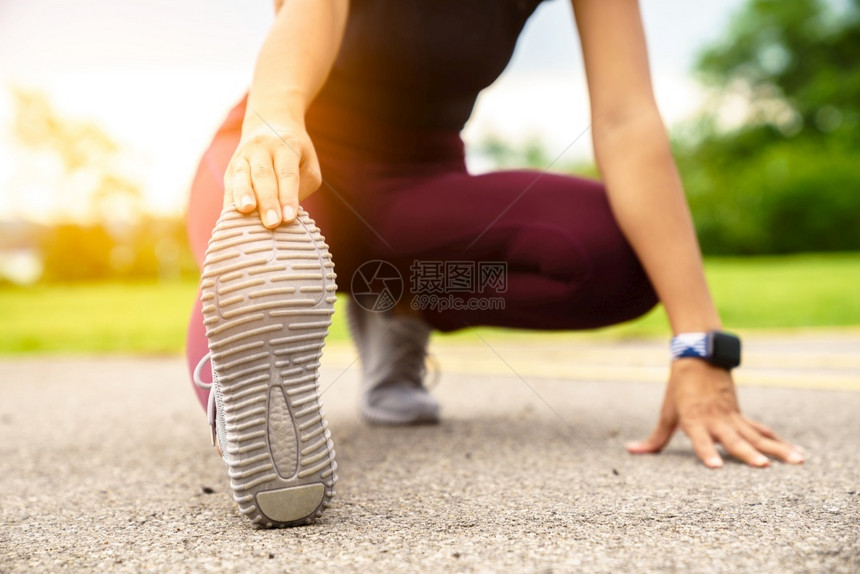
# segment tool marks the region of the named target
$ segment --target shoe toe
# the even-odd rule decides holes
[[[411,386],[387,386],[382,388],[375,389],[365,396],[362,405],[362,414],[367,421],[374,424],[404,425],[415,424],[431,424],[439,422],[439,402],[425,390]]]

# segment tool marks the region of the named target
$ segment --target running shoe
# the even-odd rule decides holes
[[[331,321],[336,291],[334,266],[323,237],[304,209],[292,223],[270,230],[263,226],[256,212],[244,216],[231,206],[223,211],[208,243],[201,284],[204,323],[211,353],[201,361],[194,378],[198,381],[206,359],[211,362],[212,380],[208,410],[213,439],[227,465],[231,488],[240,511],[257,527],[268,528],[306,524],[315,520],[331,502],[337,477],[334,447],[320,398],[319,377],[320,358]]]
[[[424,383],[427,349],[431,327],[421,319],[409,316],[399,316],[389,312],[369,311],[360,307],[354,300],[349,300],[347,307],[348,325],[359,352],[362,368],[360,411],[364,419],[371,424],[389,425],[433,424],[439,422],[439,403],[425,388]]]

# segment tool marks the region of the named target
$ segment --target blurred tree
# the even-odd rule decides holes
[[[102,226],[71,223],[58,223],[47,228],[41,242],[44,271],[43,280],[50,282],[60,282],[100,279],[111,277],[113,270],[111,255],[114,243],[106,229]]]
[[[840,10],[821,0],[794,0],[787,2],[768,0],[752,0],[734,18],[729,32],[723,40],[703,51],[698,59],[697,68],[705,82],[718,87],[723,97],[741,93],[750,106],[752,128],[771,123],[783,136],[830,134],[843,126],[856,132],[860,99],[860,0],[854,0]]]
[[[118,150],[117,144],[98,126],[90,122],[75,121],[59,115],[44,95],[39,92],[13,87],[11,90],[15,108],[15,114],[13,124],[13,133],[20,144],[31,149],[48,150],[59,155],[68,171],[73,171],[94,163],[104,163],[106,158]]]
[[[68,196],[74,195],[72,201],[84,218],[93,221],[107,221],[107,213],[120,213],[123,225],[132,223],[141,211],[141,193],[138,185],[124,174],[119,165],[123,149],[100,127],[92,122],[63,117],[54,108],[45,96],[38,92],[13,87],[12,92],[15,109],[13,135],[22,147],[38,155],[59,158],[62,169],[59,179],[54,185],[52,202],[68,212],[55,215],[62,219],[77,219],[81,217],[69,208]]]
[[[703,249],[707,254],[751,254],[860,249],[860,36],[860,0],[837,3],[820,0],[749,0],[734,17],[722,40],[704,49],[697,59],[696,70],[703,82],[712,88],[708,103],[696,119],[674,131],[674,147]],[[497,168],[519,167],[546,168],[552,158],[535,139],[516,148],[497,137],[488,137],[477,150]],[[562,160],[553,165],[554,170],[595,175],[595,171]]]
[[[12,88],[15,111],[13,133],[22,148],[40,159],[54,158],[50,165],[60,164],[60,169],[37,188],[40,193],[51,193],[52,215],[56,221],[42,230],[39,248],[43,259],[45,281],[93,280],[111,277],[172,279],[197,273],[185,236],[184,222],[179,219],[159,219],[145,214],[140,186],[125,173],[122,164],[123,150],[98,124],[64,117],[57,112],[44,95],[36,92]],[[21,179],[29,184],[35,173],[31,169]]]
[[[543,141],[536,137],[530,137],[517,147],[498,135],[491,134],[486,136],[478,144],[475,149],[480,158],[487,161],[493,169],[529,169],[561,173],[574,173],[588,177],[597,177],[597,172],[594,166],[586,162],[568,159],[563,154],[560,158],[549,151]]]
[[[713,91],[711,105],[676,137],[676,151],[705,253],[743,254],[860,249],[860,164],[857,160],[860,143],[860,0],[839,6],[819,0],[794,0],[790,2],[750,0],[734,18],[725,38],[701,52],[696,69]]]

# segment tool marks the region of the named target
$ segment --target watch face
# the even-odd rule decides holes
[[[741,359],[741,343],[739,338],[732,334],[714,331],[710,333],[710,355],[709,360],[714,364],[722,367],[731,369],[740,365]]]

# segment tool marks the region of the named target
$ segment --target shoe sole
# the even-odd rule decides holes
[[[245,216],[231,207],[222,212],[208,245],[201,284],[204,319],[213,368],[220,387],[219,408],[224,419],[226,453],[222,453],[229,470],[230,484],[240,511],[259,527],[281,527],[311,523],[329,504],[335,493],[336,471],[335,453],[319,396],[319,362],[334,309],[336,284],[333,262],[319,229],[301,208],[295,221],[272,230],[263,227],[256,212]]]
[[[438,412],[431,413],[429,412],[406,416],[393,414],[389,411],[381,409],[375,409],[367,405],[361,405],[360,410],[361,415],[365,422],[372,425],[387,426],[412,426],[435,425],[441,421]]]

